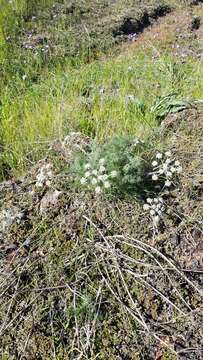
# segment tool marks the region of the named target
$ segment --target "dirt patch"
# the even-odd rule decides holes
[[[173,54],[174,58],[179,58],[185,61],[189,57],[194,57],[202,60],[203,48],[202,36],[203,34],[203,25],[201,19],[203,14],[201,5],[196,7],[193,7],[189,10],[185,10],[177,11],[171,14],[166,15],[164,19],[158,19],[156,24],[154,24],[145,29],[144,33],[139,35],[138,37],[134,37],[132,47],[143,47],[147,48],[153,46],[159,49],[159,53],[164,53],[165,51],[169,51]],[[193,21],[196,25],[197,29],[192,29],[193,25]],[[124,44],[125,51],[131,51],[127,49],[128,48]],[[155,57],[157,56],[155,50]]]
[[[103,51],[113,45],[126,39],[128,35],[141,32],[160,17],[164,16],[172,10],[169,4],[164,5],[157,4],[155,0],[140,2],[135,0],[132,4],[131,0],[124,5],[121,1],[106,3],[102,1],[98,1],[97,6],[91,0],[89,3],[76,1],[70,3],[68,7],[66,3],[53,5],[51,9],[46,9],[25,20],[24,33],[20,32],[8,37],[10,42],[15,35],[15,41],[27,51],[36,53],[37,54],[41,53],[47,57],[54,54],[60,48],[61,56],[71,55],[75,56],[80,50],[80,44],[84,50],[84,42],[88,42],[87,47],[92,50],[92,55],[96,54],[96,50]],[[46,48],[43,40],[40,35],[46,32],[48,34],[46,37]],[[60,36],[57,34],[60,27]],[[69,40],[67,43],[67,34]]]
[[[118,36],[124,35],[137,34],[142,33],[144,29],[148,27],[152,24],[153,20],[157,20],[160,17],[162,17],[171,12],[171,7],[167,5],[163,5],[163,6],[160,5],[156,7],[156,8],[151,11],[153,12],[144,11],[143,13],[138,20],[134,18],[124,18],[121,24],[117,29],[113,30],[113,34],[115,37]]]
[[[200,107],[180,113],[171,128],[166,126],[162,129],[161,140],[183,164],[184,170],[179,186],[173,189],[172,193],[164,196],[167,206],[167,211],[163,219],[158,232],[154,231],[149,219],[136,200],[126,201],[99,199],[90,193],[73,191],[69,184],[69,175],[63,172],[69,162],[72,149],[64,151],[64,145],[53,147],[45,163],[41,162],[24,177],[17,182],[8,182],[0,186],[3,207],[7,212],[7,218],[11,219],[1,238],[1,314],[1,347],[10,359],[18,359],[23,353],[24,359],[31,359],[52,357],[55,351],[59,359],[77,359],[78,349],[90,359],[96,357],[101,360],[112,359],[167,359],[180,359],[201,360],[201,325],[202,247],[203,241],[201,224],[203,199],[202,194],[202,139],[200,128],[203,111]],[[47,186],[36,188],[36,179],[40,167],[52,161],[54,174],[51,191]],[[75,150],[79,143],[79,135],[77,135]],[[81,144],[87,145],[86,139],[81,139]],[[145,329],[145,324],[150,330]]]

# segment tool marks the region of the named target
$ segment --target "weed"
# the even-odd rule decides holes
[[[133,194],[140,198],[145,186],[145,182],[144,179],[146,171],[146,163],[143,158],[145,146],[141,140],[124,137],[116,137],[106,144],[98,146],[99,145],[94,144],[90,153],[86,155],[82,155],[77,157],[71,170],[77,174],[79,180],[78,183],[91,189],[95,189],[95,192],[98,194],[103,191],[119,196],[132,196]]]
[[[188,108],[191,107],[191,102],[177,99],[177,95],[176,93],[172,93],[166,96],[160,97],[159,97],[154,104],[151,109],[152,112],[158,120],[164,119],[169,113],[176,113],[183,110]]]
[[[182,167],[179,160],[175,160],[172,156],[171,151],[167,151],[164,153],[160,153],[160,152],[156,154],[156,159],[152,161],[152,165],[153,169],[152,174],[152,180],[155,181],[160,181],[164,182],[164,186],[168,188],[170,187],[177,176],[178,173],[179,175],[182,171]]]

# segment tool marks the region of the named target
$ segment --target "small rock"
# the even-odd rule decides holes
[[[49,208],[57,205],[59,198],[62,193],[62,191],[54,190],[56,191],[48,191],[42,199],[41,201],[40,208],[40,213],[41,215],[45,213],[46,213]]]

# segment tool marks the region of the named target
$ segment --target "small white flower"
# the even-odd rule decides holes
[[[164,172],[167,171],[168,167],[168,166],[165,162],[163,165],[163,168],[162,168]]]
[[[93,175],[97,176],[98,172],[97,170],[93,170],[92,173]]]
[[[155,174],[152,175],[152,180],[155,181],[159,180],[158,179],[158,176]]]
[[[90,170],[89,172],[88,170],[85,174],[85,176],[86,178],[91,176]]]
[[[111,184],[110,186],[110,183],[107,181],[104,182],[104,187],[106,188],[110,188]]]
[[[167,187],[170,187],[172,183],[171,181],[167,180],[165,183],[166,188]]]
[[[104,170],[106,170],[104,166],[102,166],[104,165],[100,166],[99,171],[101,173],[106,171]]]
[[[151,204],[153,201],[153,199],[149,198],[146,199],[147,203]]]
[[[91,185],[96,185],[98,181],[97,180],[96,178],[93,178],[91,182],[93,184]]]
[[[27,75],[23,75],[22,78],[23,82],[24,81],[27,79]]]
[[[103,181],[103,175],[99,175],[98,177],[98,181]]]
[[[95,189],[95,193],[97,194],[101,193],[101,187],[97,186]]]
[[[102,181],[106,181],[108,179],[108,175],[107,174],[103,174],[105,175],[102,175]]]
[[[86,184],[87,180],[87,179],[83,177],[84,178],[81,178],[80,182],[82,185]]]
[[[157,204],[159,200],[156,198],[153,199],[155,204]]]
[[[165,161],[165,165],[166,163],[167,165],[171,163],[171,159],[169,158],[168,157]]]
[[[182,172],[182,166],[180,166],[177,168],[177,172],[180,173]]]
[[[88,162],[84,167],[85,170],[89,170],[91,167],[91,166]]]
[[[110,174],[110,177],[114,178],[117,177],[118,173],[118,172],[114,170],[114,172],[113,170]]]
[[[150,209],[150,205],[148,204],[144,204],[143,207],[144,210],[146,211]]]
[[[150,215],[153,216],[157,213],[153,210],[150,210]]]
[[[176,162],[175,160],[175,166],[179,166],[180,164],[181,163],[177,160]]]
[[[164,171],[162,167],[158,172],[161,176],[162,175],[164,174]]]
[[[101,88],[99,91],[100,96],[101,95],[104,95],[105,93],[105,88]]]
[[[154,210],[156,209],[156,204],[154,204],[150,207]]]
[[[171,157],[171,151],[167,151],[166,153],[165,151],[165,156],[170,157]]]
[[[171,172],[174,173],[176,172],[176,168],[172,166],[170,169]]]
[[[159,164],[158,163],[157,161],[153,161],[152,164],[153,167],[155,167]]]
[[[99,164],[102,165],[104,165],[105,161],[105,159],[103,158],[99,160]]]
[[[157,159],[162,159],[162,155],[163,156],[161,153],[157,153],[156,156]]]

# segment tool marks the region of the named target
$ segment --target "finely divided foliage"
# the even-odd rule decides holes
[[[117,138],[104,146],[105,151],[103,152],[102,147],[94,147],[89,155],[89,159],[96,161],[93,167],[89,161],[83,164],[83,175],[80,179],[80,183],[85,189],[93,191],[97,194],[106,193],[122,194],[122,186],[124,176],[125,178],[125,187],[131,189],[131,195],[135,196],[143,201],[146,193],[156,194],[159,187],[159,197],[153,198],[147,198],[143,208],[144,210],[149,212],[155,226],[158,226],[160,220],[163,216],[166,206],[162,197],[166,189],[169,191],[172,186],[178,181],[178,176],[182,171],[182,167],[179,160],[175,159],[171,151],[157,152],[154,159],[151,161],[146,156],[146,148],[144,142],[139,139]],[[111,154],[111,158],[98,158],[98,154],[102,153]],[[135,163],[138,167],[135,173],[133,158],[142,159],[142,162]],[[109,163],[113,158],[113,163],[109,167]],[[145,163],[145,167],[143,167],[143,159]],[[114,163],[115,169],[111,168]],[[151,176],[152,182],[148,181]],[[151,168],[152,171],[146,170]],[[123,172],[127,169],[127,173]],[[130,195],[130,192],[125,195]],[[123,157],[124,152],[125,156]]]
[[[97,194],[101,193],[104,189],[109,189],[111,186],[111,180],[117,177],[118,174],[116,170],[111,171],[110,173],[106,173],[105,163],[105,159],[100,159],[98,163],[98,168],[94,169],[92,169],[90,164],[89,163],[85,164],[84,168],[85,172],[84,177],[82,177],[80,181],[82,185],[87,185],[89,188],[94,187],[95,193]]]
[[[72,172],[77,174],[75,179],[74,179],[79,186],[83,185],[86,189],[90,190],[93,189],[97,194],[106,192],[110,195],[111,194],[118,197],[132,196],[133,194],[140,198],[146,182],[142,183],[145,178],[147,163],[144,159],[145,143],[139,139],[133,139],[126,137],[118,137],[118,136],[102,145],[95,144],[91,147],[90,152],[85,154],[84,153],[77,155],[72,167]]]

